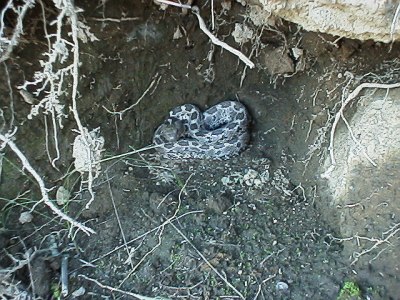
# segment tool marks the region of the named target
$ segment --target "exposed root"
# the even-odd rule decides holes
[[[88,235],[95,233],[94,230],[78,222],[67,215],[60,210],[54,203],[49,200],[48,191],[42,178],[31,165],[25,155],[21,152],[17,146],[11,139],[13,135],[6,135],[0,134],[0,140],[4,143],[0,148],[7,146],[9,146],[11,150],[15,153],[20,160],[24,169],[25,169],[32,175],[39,186],[42,197],[42,201],[56,214],[62,219],[67,221],[73,227],[75,227],[84,232]]]
[[[208,30],[206,25],[200,14],[199,8],[197,6],[193,6],[192,9],[193,14],[195,14],[198,19],[199,24],[200,28],[210,39],[212,43],[221,47],[235,55],[251,69],[255,67],[255,64],[246,56],[243,53],[218,39]]]
[[[336,114],[332,126],[330,134],[329,152],[331,161],[331,165],[323,176],[325,177],[329,176],[329,175],[336,165],[336,161],[334,153],[334,138],[337,126],[340,119],[344,119],[343,113],[346,107],[352,100],[356,98],[363,89],[368,88],[374,88],[389,89],[396,88],[400,87],[400,83],[389,84],[375,83],[362,83],[350,93],[347,97],[343,102],[339,110]],[[377,166],[368,155],[365,151],[363,151],[365,156],[369,160],[372,165]],[[360,144],[355,138],[353,134],[352,136],[353,140],[358,144]],[[345,123],[349,130],[351,130],[346,121]]]
[[[147,88],[137,100],[135,103],[128,107],[120,111],[112,111],[108,109],[104,106],[103,107],[107,112],[114,115],[118,115],[120,120],[122,120],[122,118],[123,114],[130,110],[134,107],[138,105],[145,96],[149,93],[152,88],[154,92],[155,88],[156,89],[162,77],[158,72],[153,76],[153,78],[151,82]],[[154,86],[154,90],[153,88]]]
[[[34,6],[35,2],[34,0],[23,0],[24,4],[20,7],[14,7],[14,0],[9,0],[5,6],[0,13],[0,63],[6,61],[10,56],[15,46],[19,44],[20,37],[23,32],[23,22],[26,14],[28,10]],[[10,39],[5,38],[5,31],[4,16],[7,10],[10,10],[17,14],[17,23]]]
[[[356,235],[351,237],[345,238],[338,238],[331,236],[334,241],[341,242],[356,240],[359,247],[361,247],[361,242],[368,242],[372,243],[372,246],[363,250],[360,252],[353,252],[353,259],[351,265],[356,264],[361,257],[365,255],[369,254],[374,251],[378,250],[378,248],[384,245],[388,246],[378,251],[376,256],[369,260],[369,263],[376,259],[391,245],[390,241],[400,230],[400,223],[396,223],[387,231],[382,233],[382,238],[376,238]]]

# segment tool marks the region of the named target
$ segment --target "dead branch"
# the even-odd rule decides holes
[[[26,157],[20,150],[17,146],[11,139],[13,135],[6,135],[0,134],[0,140],[5,144],[1,146],[8,145],[10,148],[17,156],[20,160],[24,169],[25,169],[33,176],[35,180],[38,184],[42,195],[42,201],[56,214],[62,219],[65,220],[73,226],[83,231],[88,235],[95,233],[93,229],[89,228],[73,219],[64,213],[56,206],[50,200],[48,195],[48,191],[42,178],[31,165]]]
[[[193,5],[192,9],[192,13],[195,14],[198,19],[199,24],[200,28],[210,39],[212,43],[221,47],[235,55],[243,62],[252,69],[256,66],[255,65],[250,59],[241,52],[238,50],[223,42],[213,35],[208,29],[203,19],[200,15],[200,11],[198,7]]]

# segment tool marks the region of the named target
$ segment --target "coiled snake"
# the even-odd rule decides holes
[[[153,141],[162,157],[170,159],[190,158],[213,159],[227,159],[238,154],[245,149],[249,141],[249,132],[248,128],[249,120],[249,115],[244,105],[236,101],[224,101],[202,112],[197,106],[190,104],[185,104],[177,107],[171,110],[167,118],[156,130],[154,134]]]

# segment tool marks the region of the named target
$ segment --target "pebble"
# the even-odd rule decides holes
[[[24,212],[23,212],[20,214],[19,221],[21,224],[30,223],[33,219],[33,215],[28,211]]]
[[[279,293],[279,291],[283,292],[281,291],[287,291],[289,288],[288,284],[282,281],[279,281],[279,283],[278,281],[276,285],[276,289]]]

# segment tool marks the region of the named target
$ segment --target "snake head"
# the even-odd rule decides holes
[[[184,123],[180,120],[172,120],[169,122],[167,122],[160,125],[155,132],[154,137],[154,141],[152,141],[156,144],[162,144],[166,143],[175,142],[180,139],[184,135],[185,131]]]

